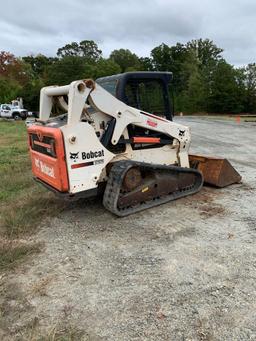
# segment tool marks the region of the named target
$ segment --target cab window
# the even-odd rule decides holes
[[[116,91],[117,81],[115,80],[111,81],[109,81],[99,82],[97,81],[98,84],[103,87],[103,88],[114,96],[116,97]]]
[[[128,81],[125,87],[125,100],[127,104],[140,110],[144,111],[160,116],[165,116],[165,108],[164,91],[164,87],[163,83],[159,80],[143,80],[136,79]]]

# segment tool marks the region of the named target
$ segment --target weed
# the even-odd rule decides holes
[[[47,287],[53,279],[53,276],[48,276],[41,278],[41,279],[32,285],[31,289],[31,293],[34,295],[45,296],[47,295],[46,290],[47,292]]]
[[[18,264],[20,260],[29,255],[33,253],[41,251],[40,250],[40,246],[41,245],[32,243],[22,242],[18,240],[2,240],[4,239],[0,240],[0,271],[13,268],[14,266]]]

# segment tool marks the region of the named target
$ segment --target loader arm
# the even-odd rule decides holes
[[[79,123],[83,109],[87,107],[86,103],[89,103],[97,111],[105,114],[115,119],[115,125],[111,139],[113,145],[117,144],[128,125],[133,125],[161,133],[174,139],[173,144],[178,146],[178,150],[177,157],[179,165],[183,167],[189,167],[189,163],[188,152],[191,138],[190,133],[190,129],[187,127],[149,113],[141,111],[135,108],[129,106],[116,98],[99,85],[90,80],[72,82],[69,86],[55,87],[57,86],[46,87],[41,90],[40,105],[40,121],[46,121],[49,119],[53,103],[53,98],[56,97],[62,102],[62,96],[67,94],[69,99],[68,106],[68,125]]]
[[[189,167],[188,152],[191,138],[190,133],[190,129],[187,127],[167,120],[161,117],[144,112],[125,104],[113,96],[99,85],[96,85],[95,89],[91,91],[88,97],[90,104],[97,109],[97,110],[115,118],[116,122],[115,127],[111,141],[113,145],[117,144],[122,134],[130,123],[143,128],[166,134],[166,136],[176,139],[175,143],[179,144],[179,149],[178,156],[180,161],[180,165],[184,167]]]

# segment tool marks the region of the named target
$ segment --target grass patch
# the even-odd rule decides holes
[[[0,121],[0,216],[0,271],[4,269],[11,268],[23,258],[35,250],[34,246],[29,245],[25,245],[12,244],[12,240],[33,232],[45,217],[58,214],[67,204],[60,200],[51,193],[33,181],[30,159],[28,151],[27,134],[26,127],[23,121]],[[10,243],[1,242],[1,239],[6,241],[6,237],[10,239]]]
[[[16,238],[21,235],[34,232],[43,219],[47,217],[54,216],[66,207],[67,207],[67,203],[63,203],[63,201],[59,200],[51,193],[46,191],[38,185],[36,185],[40,188],[31,188],[31,193],[24,193],[21,198],[17,199],[12,205],[10,209],[5,209],[4,215],[2,217],[2,230],[5,236],[7,236],[10,238]]]
[[[10,237],[16,237],[21,234],[33,231],[44,217],[57,213],[67,205],[57,198],[53,194],[34,182],[31,171],[31,165],[28,150],[26,125],[22,122],[0,121],[0,176],[1,180],[0,185],[0,234]]]
[[[1,240],[0,243],[0,271],[4,271],[4,270],[13,268],[15,266],[25,257],[33,253],[39,252],[40,250],[40,245],[38,244],[34,244],[18,241],[20,240]]]
[[[2,121],[0,124],[0,175],[1,179],[0,186],[0,202],[1,208],[5,206],[10,205],[26,192],[29,193],[30,189],[34,186],[30,170],[31,167],[28,152],[26,128],[24,122],[6,122]]]

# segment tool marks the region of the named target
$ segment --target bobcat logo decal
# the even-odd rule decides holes
[[[75,153],[71,153],[70,151],[70,159],[75,161],[75,163],[77,158],[78,160],[78,156],[79,152]]]

